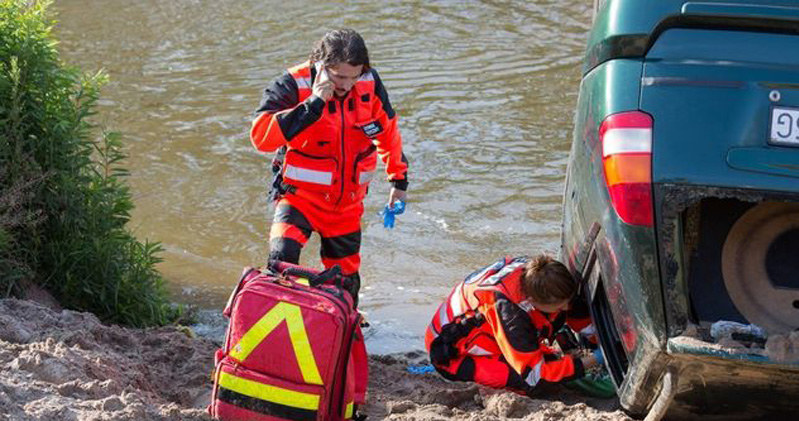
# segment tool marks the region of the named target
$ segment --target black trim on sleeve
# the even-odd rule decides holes
[[[310,112],[318,118],[323,113],[325,102],[323,99],[314,95],[312,95],[305,101],[306,102]]]
[[[389,119],[393,119],[396,114],[394,110],[391,105],[386,89],[381,80],[376,70],[371,68],[370,72],[371,71],[375,81],[375,93],[382,103],[383,108],[387,115]]]
[[[565,324],[567,319],[567,312],[561,310],[554,320],[550,321],[552,328],[551,332],[548,332],[547,337],[553,340],[555,335]]]
[[[403,179],[399,180],[392,180],[390,181],[393,187],[399,190],[407,191],[408,185],[409,184],[407,175],[407,171],[402,175],[404,175]],[[401,158],[401,161],[408,165],[408,160],[406,156],[403,151]]]
[[[563,379],[560,381],[565,381],[577,379],[585,377],[585,370],[581,360],[575,357],[572,357],[574,368],[574,374]]]
[[[265,90],[259,108],[255,111],[256,115],[265,112],[273,114],[285,110],[291,111],[276,116],[278,122],[285,138],[289,141],[321,117],[325,101],[318,97],[312,95],[299,104],[299,90],[295,80],[290,73],[286,72],[271,82]]]
[[[495,304],[501,326],[504,331],[509,344],[516,350],[520,352],[531,352],[539,349],[539,333],[526,312],[516,304],[512,302],[504,295],[498,292],[494,292],[495,296]]]
[[[288,113],[282,114],[276,116],[281,129],[287,141],[291,141],[296,136],[309,126],[319,120],[322,114],[322,109],[325,103],[323,99],[312,95],[307,99]]]
[[[409,184],[407,179],[403,179],[401,180],[395,180],[391,181],[392,186],[398,190],[407,191],[408,185]]]
[[[289,72],[285,72],[279,77],[274,79],[264,90],[262,98],[258,108],[255,111],[255,115],[265,112],[273,113],[291,108],[297,105],[299,101],[298,92],[298,87],[296,82]]]

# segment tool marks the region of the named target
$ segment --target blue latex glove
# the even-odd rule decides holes
[[[422,374],[431,373],[436,371],[434,367],[432,365],[426,364],[428,365],[409,365],[406,369],[409,373],[416,374]]]
[[[395,222],[395,216],[400,215],[405,212],[406,205],[404,201],[397,201],[391,206],[387,203],[384,208],[378,215],[383,217],[383,224],[385,228],[389,229],[393,229]]]
[[[596,361],[599,366],[604,366],[605,363],[603,354],[600,348],[597,348],[592,351],[592,353]]]

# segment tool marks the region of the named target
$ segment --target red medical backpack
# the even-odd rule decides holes
[[[343,278],[330,271],[320,272],[280,262],[272,262],[267,269],[246,269],[223,312],[230,321],[223,347],[217,351],[212,399],[209,409],[211,415],[220,420],[253,420],[332,421],[358,419],[357,406],[364,403],[368,376],[367,359],[363,336],[360,329],[360,317],[349,293],[339,287]]]

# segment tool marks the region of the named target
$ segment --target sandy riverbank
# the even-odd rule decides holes
[[[211,340],[195,337],[190,330],[174,327],[142,330],[103,325],[92,314],[67,311],[55,311],[33,302],[8,299],[0,301],[0,420],[137,420],[210,420],[205,411],[210,395],[213,354],[218,345]],[[363,408],[370,420],[419,421],[447,420],[462,421],[515,420],[627,420],[614,401],[583,398],[568,391],[548,399],[534,400],[508,393],[495,393],[467,384],[446,382],[436,374],[410,374],[406,369],[409,363],[423,363],[424,355],[412,354],[371,357],[369,403]]]

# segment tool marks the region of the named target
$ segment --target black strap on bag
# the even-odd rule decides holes
[[[276,276],[284,278],[287,277],[304,278],[308,280],[308,286],[317,288],[325,284],[335,286],[341,292],[348,292],[352,298],[352,304],[355,309],[358,305],[358,298],[357,294],[360,286],[360,279],[357,273],[350,275],[342,275],[340,266],[336,265],[320,272],[277,260],[273,259],[268,262],[267,269]]]
[[[320,272],[313,270],[304,268],[294,265],[286,267],[280,267],[286,263],[277,260],[270,260],[267,266],[270,271],[276,275],[289,276],[309,279],[309,286],[316,287],[325,284],[334,285],[343,289],[350,289],[353,281],[347,276],[342,275],[340,266],[336,265]]]
[[[287,276],[291,276],[305,278],[309,280],[309,286],[317,287],[326,283],[337,284],[339,287],[341,281],[336,279],[337,277],[341,278],[341,271],[340,266],[336,265],[321,272],[316,273],[311,271],[300,268],[293,267],[287,268],[282,272],[282,275]]]

